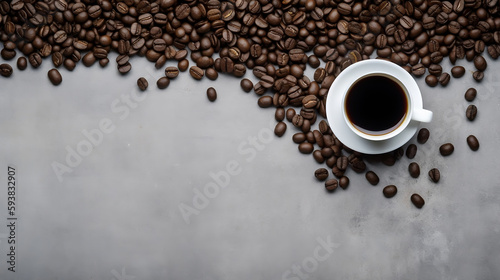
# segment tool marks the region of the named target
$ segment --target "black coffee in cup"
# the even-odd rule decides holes
[[[362,132],[373,135],[379,135],[386,134],[396,129],[404,120],[408,110],[408,100],[404,87],[394,80],[384,75],[368,75],[357,80],[349,89],[345,98],[345,111],[348,118],[352,125]]]

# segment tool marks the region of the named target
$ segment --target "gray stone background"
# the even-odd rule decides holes
[[[0,185],[0,238],[0,279],[190,279],[194,280],[249,279],[500,279],[500,181],[499,120],[500,95],[499,64],[491,61],[481,85],[471,79],[472,64],[461,61],[468,71],[465,77],[452,80],[447,87],[427,88],[422,78],[417,80],[423,92],[424,107],[435,112],[433,122],[425,125],[431,132],[430,141],[420,146],[414,160],[404,158],[391,167],[375,164],[367,165],[382,178],[378,186],[370,186],[362,175],[348,171],[351,182],[348,189],[328,193],[312,174],[319,166],[311,156],[300,154],[290,137],[297,131],[290,124],[282,139],[270,135],[274,125],[274,110],[258,108],[255,94],[242,92],[237,78],[222,76],[216,81],[195,81],[184,72],[165,90],[157,90],[155,82],[163,73],[144,59],[134,58],[132,71],[125,77],[116,72],[113,56],[108,68],[78,66],[72,73],[62,68],[63,84],[57,87],[51,86],[46,74],[52,65],[46,60],[40,69],[16,70],[10,79],[0,78]],[[8,272],[7,183],[7,166],[15,166],[17,184],[16,273]],[[479,112],[475,122],[466,120],[464,92],[471,85],[478,89],[477,105]],[[446,159],[439,155],[438,147],[447,141],[455,144],[455,152]],[[471,152],[464,139],[474,133],[482,144],[478,152]],[[422,172],[417,180],[409,176],[407,166],[412,161],[419,162]],[[398,194],[392,199],[383,198],[382,188],[389,184],[398,185]],[[427,204],[419,210],[410,203],[410,195],[416,192],[423,196]],[[427,178],[427,171],[434,167],[441,169],[442,180],[436,185]],[[150,84],[148,91],[137,95],[136,79],[145,76]],[[213,104],[207,100],[205,91],[210,85],[218,90],[218,98]],[[54,171],[53,165],[66,166],[60,179]],[[97,138],[90,151],[85,133]],[[80,157],[67,156],[78,149],[85,154]],[[191,215],[183,217],[181,209],[191,209]],[[448,62],[443,62],[445,72],[451,68]],[[210,197],[200,197],[205,190]],[[256,81],[250,72],[246,76]]]

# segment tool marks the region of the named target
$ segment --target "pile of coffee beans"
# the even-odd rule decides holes
[[[446,74],[440,64],[447,56],[453,65],[464,59],[473,63],[476,69],[471,76],[477,81],[482,81],[487,66],[485,53],[495,60],[500,54],[500,29],[499,2],[495,0],[457,0],[453,1],[421,0],[406,1],[398,0],[230,0],[190,0],[186,1],[168,0],[74,0],[15,0],[0,2],[0,41],[4,42],[0,54],[3,59],[9,61],[19,55],[16,68],[23,71],[29,65],[37,69],[45,59],[50,59],[55,68],[48,73],[49,80],[55,85],[62,83],[62,77],[57,68],[63,67],[72,72],[81,60],[86,68],[98,63],[102,68],[109,64],[108,54],[117,52],[116,65],[118,73],[126,75],[131,69],[130,57],[136,56],[144,57],[162,70],[167,61],[175,61],[177,65],[164,68],[166,74],[155,83],[159,89],[167,88],[171,80],[186,71],[196,80],[207,79],[216,80],[221,73],[241,78],[250,70],[257,79],[255,83],[246,78],[241,80],[241,88],[246,92],[254,91],[259,97],[257,104],[263,108],[275,108],[276,127],[275,134],[280,137],[285,134],[288,122],[297,132],[292,136],[301,153],[312,154],[316,162],[326,164],[335,178],[327,181],[326,189],[333,192],[339,184],[344,190],[350,182],[344,174],[348,168],[357,173],[363,173],[371,184],[378,184],[378,176],[372,171],[367,170],[365,159],[375,159],[390,166],[403,156],[403,148],[383,155],[369,156],[354,151],[336,138],[326,121],[325,104],[329,88],[340,72],[353,63],[372,57],[390,60],[417,77],[424,76],[428,86],[447,85],[451,78],[463,77],[466,72],[464,66],[456,65]],[[10,77],[14,69],[8,64],[0,64],[0,76]],[[466,111],[467,118],[474,120],[478,109],[472,105]],[[421,130],[417,142],[424,143],[429,136],[428,130]],[[478,139],[470,137],[466,141],[473,150],[479,147]],[[147,90],[148,81],[141,77],[136,84],[142,90]],[[211,102],[216,98],[216,90],[210,89],[206,95]],[[315,173],[319,180],[327,180],[323,169]],[[465,96],[468,101],[474,100],[476,92],[468,91]],[[304,74],[308,67],[315,69],[313,78]],[[413,145],[406,155],[413,157],[417,151]],[[393,187],[383,193],[396,194]],[[189,65],[188,56],[196,65]],[[444,153],[451,153],[447,144]]]

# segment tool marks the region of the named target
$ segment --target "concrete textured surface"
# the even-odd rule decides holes
[[[448,87],[428,88],[422,78],[416,79],[423,93],[424,107],[434,112],[434,120],[425,126],[432,132],[429,141],[419,147],[414,160],[403,158],[391,167],[378,164],[367,165],[381,177],[378,186],[370,186],[363,175],[348,171],[351,181],[348,189],[328,193],[312,174],[319,166],[311,156],[300,154],[290,137],[297,131],[290,124],[283,138],[274,137],[274,110],[258,108],[255,93],[244,93],[239,86],[239,79],[222,75],[217,81],[195,81],[184,72],[165,90],[157,90],[155,82],[163,73],[144,59],[132,58],[133,70],[126,76],[120,76],[114,67],[114,56],[108,68],[78,66],[72,73],[62,69],[63,83],[57,87],[51,86],[46,74],[52,65],[46,60],[40,69],[16,70],[10,79],[0,78],[0,183],[0,220],[0,279],[180,279],[203,280],[241,279],[500,279],[500,135],[500,96],[499,63],[490,61],[483,83],[476,83],[471,76],[473,64],[461,61],[467,70],[466,77],[451,80]],[[15,168],[16,191],[15,272],[9,271],[10,238],[7,185],[9,167]],[[465,118],[465,110],[469,103],[463,97],[465,90],[472,86],[477,88],[478,117],[472,123]],[[447,141],[455,144],[455,152],[446,158],[439,155],[438,147]],[[476,135],[482,145],[477,152],[470,151],[465,140],[470,133]],[[411,161],[419,162],[422,171],[419,179],[410,178],[407,169]],[[411,193],[420,193],[427,203],[420,211],[410,203]],[[382,196],[382,188],[389,184],[398,185],[398,194],[390,200]],[[151,85],[145,93],[137,93],[136,79],[145,76]],[[436,184],[427,179],[427,171],[435,167],[441,170],[441,181]],[[210,85],[216,88],[219,98],[213,103],[208,101],[205,91]],[[443,62],[444,71],[450,71],[450,64]]]

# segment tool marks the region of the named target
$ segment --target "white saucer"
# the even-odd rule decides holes
[[[414,83],[418,89],[418,86],[410,74],[406,72],[403,68],[391,62],[377,59],[370,59],[361,61],[351,65],[339,74],[330,87],[326,104],[326,115],[331,128],[336,137],[346,146],[356,151],[367,154],[381,154],[395,150],[407,143],[415,134],[419,126],[419,122],[411,120],[406,129],[394,137],[387,140],[378,141],[368,140],[359,136],[351,130],[345,122],[342,112],[342,95],[354,81],[360,77],[372,73],[389,72],[398,77],[405,77],[406,82]],[[412,102],[414,107],[419,108],[423,108],[423,102],[421,96],[418,98],[413,97]]]

